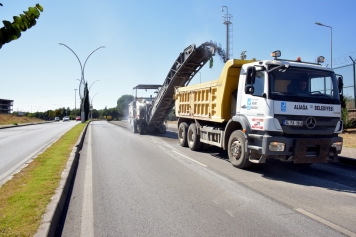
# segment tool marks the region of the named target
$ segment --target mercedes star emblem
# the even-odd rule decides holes
[[[306,121],[306,124],[307,128],[312,129],[316,126],[316,119],[313,117],[308,117]]]

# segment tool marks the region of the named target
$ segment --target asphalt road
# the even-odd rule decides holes
[[[47,123],[28,126],[22,126],[3,129],[0,130],[0,186],[10,178],[13,173],[18,171],[26,163],[35,157],[39,153],[56,140],[64,133],[77,124],[75,121],[65,122],[60,121],[60,122]]]
[[[63,215],[62,224],[58,231],[58,235],[67,236],[346,236],[356,236],[356,176],[354,167],[341,164],[315,164],[308,168],[295,166],[277,161],[268,162],[246,171],[234,168],[228,161],[226,152],[212,148],[205,152],[194,152],[179,146],[176,133],[168,131],[165,136],[142,135],[134,134],[127,129],[125,123],[110,124],[104,121],[90,123],[80,157],[79,164],[71,195],[68,200],[68,208]]]

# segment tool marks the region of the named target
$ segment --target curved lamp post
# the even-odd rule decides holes
[[[91,121],[92,119],[92,102],[94,98],[98,93],[96,93],[92,98],[90,103],[91,107]],[[93,84],[94,84],[94,83],[93,82]]]
[[[90,86],[88,90],[89,92],[90,90],[91,86],[96,82],[101,80],[97,80],[93,82]]]
[[[92,118],[92,101],[96,94],[98,94],[97,92],[92,98],[90,102],[91,114],[91,120]],[[89,87],[88,92],[90,92],[90,89],[93,84],[98,81],[99,81],[101,80],[97,80],[93,82]],[[89,98],[90,100],[90,97]]]
[[[77,116],[76,111],[76,90],[78,89],[74,89],[75,91],[75,116]]]
[[[331,44],[330,45],[331,49],[331,53],[330,66],[332,69],[332,27],[330,26],[328,26],[318,22],[315,22],[316,25],[327,27],[331,29]]]
[[[75,52],[68,46],[62,43],[59,43],[59,45],[62,45],[66,47],[70,50],[71,50],[78,60],[81,68],[81,77],[79,87],[79,94],[81,98],[82,102],[81,109],[81,121],[82,123],[86,121],[85,120],[84,103],[86,94],[84,94],[84,99],[82,94],[81,93],[80,86],[85,84],[86,83],[84,75],[84,71],[86,63],[89,58],[93,53],[101,48],[105,48],[105,46],[103,46],[99,47],[90,53],[88,57],[87,57],[85,61],[84,65],[83,67],[79,58]]]

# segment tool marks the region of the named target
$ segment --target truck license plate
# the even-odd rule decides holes
[[[290,126],[303,126],[303,121],[288,120],[284,120],[283,123],[283,125]]]

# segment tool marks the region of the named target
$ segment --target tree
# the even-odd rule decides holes
[[[343,121],[344,125],[343,123],[344,130],[345,129],[352,127],[355,122],[355,119],[353,118],[349,118],[349,115],[347,107],[347,103],[354,100],[352,96],[346,96],[348,95],[343,96],[341,95],[340,97],[342,109],[341,117]]]
[[[102,117],[105,118],[106,118],[106,117],[108,114],[107,106],[105,106],[104,110],[101,110],[100,112]]]
[[[95,109],[92,110],[92,115],[93,119],[96,119],[100,117],[100,116],[99,112]]]
[[[109,115],[112,116],[113,119],[119,119],[119,113],[117,109],[118,108],[113,107],[115,108],[110,108],[108,111]]]
[[[117,101],[117,111],[119,114],[119,116],[124,117],[128,116],[128,105],[132,100],[133,102],[134,97],[131,95],[126,94],[126,95],[121,96]]]
[[[88,88],[87,83],[85,83],[84,94],[84,121],[87,121],[89,118],[90,107],[89,100],[89,92]]]
[[[35,7],[29,7],[28,11],[24,11],[24,14],[20,14],[20,16],[13,16],[14,21],[12,23],[8,21],[4,20],[3,22],[4,26],[0,30],[0,49],[5,44],[17,39],[21,37],[21,32],[23,32],[35,25],[36,25],[36,19],[38,19],[40,15],[40,12],[43,12],[43,7],[38,4],[37,3]]]
[[[66,111],[66,115],[69,116],[71,114],[71,110],[70,107],[67,107]]]

